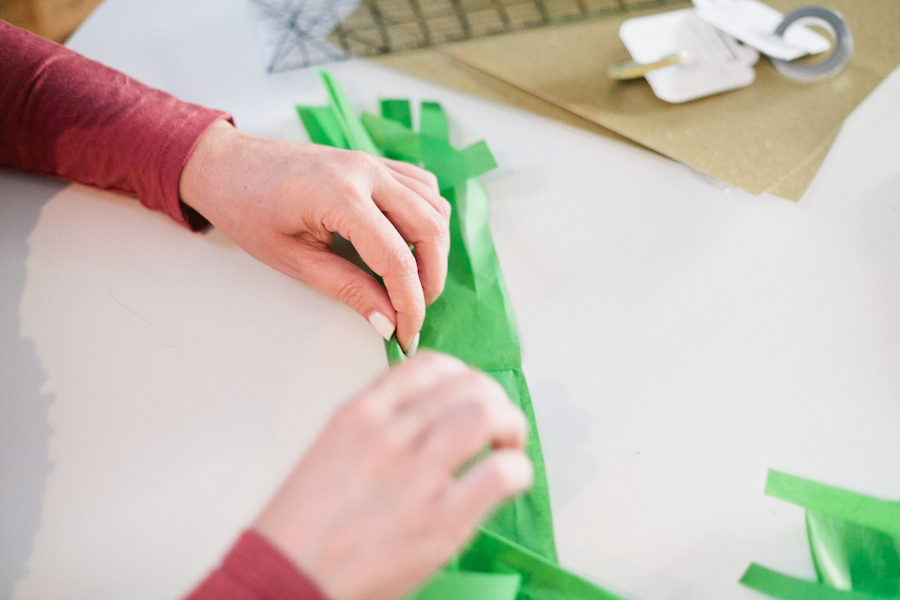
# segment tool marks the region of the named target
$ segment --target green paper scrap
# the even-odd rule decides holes
[[[361,117],[361,121],[375,143],[385,150],[385,154],[389,157],[419,165],[422,159],[420,136],[396,119],[386,118],[364,113]]]
[[[398,363],[405,362],[408,358],[401,348],[395,336],[392,336],[391,340],[385,341],[385,347],[389,365],[393,366]]]
[[[522,585],[519,596],[519,600],[561,600],[568,599],[591,600],[623,600],[622,597],[601,588],[559,566],[555,561],[547,559],[539,554],[521,546],[483,527],[476,538],[459,561],[459,568],[479,572],[491,571],[503,573],[514,572],[522,574]],[[471,600],[476,600],[481,597],[470,596]]]
[[[342,127],[350,149],[360,150],[378,156],[383,155],[372,141],[336,78],[329,72],[323,69],[315,69],[328,94],[330,106]]]
[[[447,190],[496,168],[497,164],[485,142],[481,141],[461,150],[456,150],[445,140],[432,136],[416,133],[399,121],[386,116],[380,117],[368,114],[362,114],[361,121],[374,142],[385,151],[387,156],[422,165],[438,177],[440,190]]]
[[[419,346],[451,354],[486,372],[503,386],[512,401],[522,408],[529,422],[530,434],[526,450],[535,467],[535,482],[531,490],[498,508],[466,550],[441,572],[409,595],[406,600],[447,600],[461,598],[476,600],[623,600],[557,565],[546,475],[528,387],[523,374],[516,324],[488,225],[489,203],[485,189],[473,178],[497,165],[483,141],[459,152],[446,141],[449,131],[447,119],[439,104],[423,103],[420,134],[407,127],[408,112],[400,100],[382,102],[383,116],[363,115],[360,120],[352,110],[335,78],[320,71],[330,97],[330,107],[351,149],[363,149],[367,139],[387,154],[402,155],[453,183],[440,192],[452,205],[450,229],[451,242],[445,291],[427,310]],[[314,125],[310,137],[323,143],[340,142],[329,119],[307,107],[298,107],[299,114]],[[384,343],[390,364],[407,360],[395,337]],[[347,129],[357,124],[368,132],[363,141]]]
[[[420,134],[447,142],[449,139],[449,122],[442,108],[438,103],[428,102],[421,103],[420,126]]]
[[[497,165],[486,145],[483,141],[459,151],[443,140],[429,136],[422,135],[420,143],[424,167],[436,175],[442,191],[451,188],[494,169]]]
[[[770,469],[767,479],[765,494],[805,507],[810,549],[818,578],[817,582],[806,581],[778,573],[753,564],[740,582],[769,595],[787,600],[826,599],[862,599],[875,598],[900,600],[900,503],[876,498],[800,478]]]
[[[494,169],[498,166],[486,143],[482,140],[471,145],[459,151],[471,177],[476,177],[486,173]]]
[[[809,543],[819,581],[835,589],[861,591],[884,597],[900,597],[900,539],[889,534],[820,512],[807,509],[806,515]]]
[[[522,577],[517,573],[509,574],[473,572],[450,572],[444,571],[438,573],[422,587],[406,596],[406,600],[514,600],[518,594]]]
[[[334,111],[329,107],[313,107],[297,106],[297,111],[313,143],[325,145],[346,149],[350,147],[344,134],[344,130]]]
[[[767,595],[783,600],[884,600],[884,597],[878,596],[864,592],[838,590],[823,584],[792,577],[753,563],[749,567],[740,580],[741,584]]]
[[[879,499],[796,477],[770,469],[767,480],[765,494],[777,498],[887,533],[894,536],[900,536],[900,502]]]
[[[412,121],[411,108],[409,100],[403,99],[386,99],[381,101],[381,109],[382,115],[386,118],[399,123],[409,129],[412,129]]]

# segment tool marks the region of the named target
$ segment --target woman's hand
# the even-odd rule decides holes
[[[255,258],[344,302],[366,318],[388,340],[395,330],[402,349],[414,354],[427,306],[443,292],[449,248],[449,205],[440,195],[434,175],[409,164],[356,152],[249,135],[220,120],[200,138],[182,173],[179,190],[184,201]],[[329,250],[335,232],[352,243],[368,267],[383,278],[384,288],[372,276]]]
[[[422,582],[467,540],[478,523],[499,502],[529,487],[533,477],[532,465],[523,452],[527,429],[524,416],[495,381],[451,357],[423,352],[415,358],[394,368],[336,412],[321,434],[254,524],[254,528],[294,561],[333,600],[395,600]],[[488,444],[494,451],[457,479],[454,473]]]

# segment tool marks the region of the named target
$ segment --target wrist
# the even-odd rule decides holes
[[[217,120],[203,134],[197,142],[182,170],[179,181],[179,194],[182,202],[186,207],[203,216],[206,214],[204,199],[207,195],[206,192],[215,181],[213,174],[217,158],[221,155],[230,138],[237,133],[236,128],[226,120]]]

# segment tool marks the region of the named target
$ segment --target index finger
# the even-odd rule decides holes
[[[386,216],[372,203],[365,203],[356,213],[346,227],[346,233],[340,230],[336,231],[351,242],[363,260],[383,281],[392,305],[397,313],[396,334],[401,347],[409,354],[418,345],[418,335],[424,321],[426,303],[423,289],[418,272],[418,265],[407,243]]]

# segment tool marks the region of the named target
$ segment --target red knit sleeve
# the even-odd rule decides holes
[[[327,600],[315,584],[296,568],[283,554],[257,533],[250,530],[244,532],[224,560],[221,566],[210,574],[206,580],[197,587],[185,600]]]
[[[198,214],[180,202],[178,187],[181,171],[200,136],[217,120],[231,117],[225,113],[182,102],[167,93],[150,88],[119,72],[84,57],[57,44],[0,21],[0,165],[46,174],[138,197],[146,207],[168,213],[177,222],[198,229],[207,224]]]

